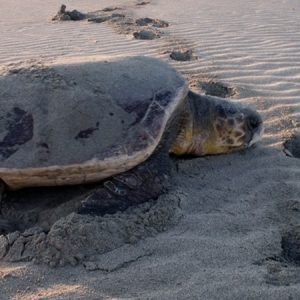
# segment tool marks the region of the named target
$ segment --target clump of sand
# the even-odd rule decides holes
[[[149,202],[127,210],[127,211],[101,217],[85,215],[79,215],[75,213],[68,214],[64,217],[60,217],[52,224],[47,228],[36,225],[28,228],[22,232],[17,231],[10,233],[6,236],[0,236],[1,245],[0,248],[0,256],[5,261],[17,262],[34,260],[36,262],[41,262],[49,264],[51,266],[62,266],[66,264],[76,265],[79,263],[87,262],[91,263],[95,258],[102,254],[113,250],[127,244],[136,244],[139,240],[156,235],[160,232],[163,232],[173,224],[177,223],[181,215],[180,208],[180,202],[183,195],[173,194],[169,194],[160,197],[156,202]],[[58,210],[66,211],[66,205],[63,204],[59,207],[54,208],[56,216],[63,213]],[[48,209],[44,217],[52,215],[51,209]]]

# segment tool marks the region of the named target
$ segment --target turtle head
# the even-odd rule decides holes
[[[260,140],[263,132],[263,128],[261,116],[254,110],[248,107],[245,107],[228,101],[216,99],[214,103],[215,107],[212,111],[212,116],[211,125],[208,119],[206,125],[204,121],[204,131],[208,134],[203,136],[203,144],[202,146],[204,154],[216,154],[227,153],[251,147],[255,143]],[[197,130],[201,135],[201,123],[200,127],[196,129],[194,134],[197,135]]]
[[[254,110],[236,103],[231,102],[215,97],[203,96],[190,92],[188,96],[189,116],[191,117],[184,123],[186,124],[171,149],[171,152],[179,155],[184,154],[189,154],[199,156],[227,153],[248,148],[260,140],[263,132],[263,124],[261,116]]]

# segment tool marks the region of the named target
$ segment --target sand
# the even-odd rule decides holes
[[[0,64],[8,64],[31,59],[53,60],[58,58],[64,60],[76,56],[102,56],[145,55],[163,59],[179,70],[189,81],[192,89],[204,93],[216,94],[255,107],[264,117],[265,132],[262,142],[252,149],[230,155],[183,160],[178,160],[177,170],[173,176],[173,190],[156,202],[144,204],[116,216],[99,218],[81,217],[72,213],[58,220],[53,227],[52,235],[56,240],[55,249],[63,253],[63,267],[52,268],[59,259],[42,260],[41,265],[31,261],[26,246],[37,241],[32,237],[44,239],[40,227],[22,234],[0,239],[1,251],[7,242],[17,241],[14,254],[17,262],[1,261],[0,266],[0,299],[217,299],[300,299],[300,269],[296,249],[293,256],[282,250],[286,237],[297,235],[300,213],[300,162],[297,158],[299,139],[290,137],[300,135],[300,41],[300,3],[295,0],[278,1],[254,0],[244,2],[236,0],[223,0],[151,1],[147,4],[137,6],[135,1],[66,1],[67,9],[76,9],[82,12],[95,12],[108,7],[120,7],[120,10],[105,10],[105,14],[119,13],[125,15],[126,22],[111,20],[100,23],[84,21],[51,22],[62,2],[51,0],[46,2],[13,0],[0,3]],[[169,27],[137,26],[129,21],[146,17],[168,22]],[[152,40],[134,39],[134,33],[141,30],[157,33],[159,37]],[[53,218],[45,213],[45,220]],[[175,57],[192,58],[174,60]],[[292,241],[297,246],[297,237]],[[284,151],[284,145],[290,149]]]

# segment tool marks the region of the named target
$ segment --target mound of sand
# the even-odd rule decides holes
[[[91,263],[96,260],[100,255],[121,247],[127,244],[136,244],[139,240],[154,236],[170,227],[170,225],[177,223],[181,215],[181,211],[179,206],[182,196],[169,194],[168,196],[161,196],[158,201],[145,203],[137,207],[128,209],[126,212],[102,217],[95,217],[87,215],[79,215],[75,213],[67,214],[64,218],[62,215],[68,211],[67,205],[64,204],[54,209],[49,209],[43,213],[41,217],[51,216],[55,214],[56,220],[53,224],[49,223],[46,226],[44,219],[40,220],[42,226],[35,225],[21,232],[17,231],[1,237],[0,251],[1,257],[4,261],[18,262],[23,261],[33,261],[38,263],[42,262],[52,266],[63,266],[67,264],[76,265],[79,263],[87,263],[91,269]]]

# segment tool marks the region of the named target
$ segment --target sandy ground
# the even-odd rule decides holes
[[[282,143],[294,134],[299,134],[300,118],[300,5],[298,0],[273,1],[261,0],[240,1],[236,0],[220,0],[152,1],[148,4],[136,6],[136,1],[65,1],[67,7],[85,12],[98,10],[108,6],[121,6],[123,13],[133,18],[145,17],[156,18],[169,22],[169,28],[157,28],[160,38],[149,40],[138,40],[133,38],[131,29],[121,24],[80,22],[50,22],[62,2],[56,0],[42,1],[34,0],[28,1],[13,0],[0,2],[0,64],[11,63],[19,60],[94,55],[100,56],[145,55],[161,58],[176,67],[191,82],[191,87],[201,92],[218,91],[236,101],[252,105],[261,113],[265,121],[265,132],[263,140],[258,146],[245,152],[222,156],[178,161],[178,171],[174,176],[174,190],[154,204],[150,204],[150,209],[157,218],[147,229],[144,221],[138,225],[136,218],[148,219],[143,214],[143,208],[131,210],[119,218],[134,220],[125,229],[125,222],[114,223],[108,219],[105,242],[111,241],[111,245],[91,262],[57,268],[26,262],[0,262],[0,299],[233,299],[300,299],[300,269],[296,264],[283,258],[281,241],[285,231],[292,229],[299,223],[300,211],[300,162],[298,158],[285,156]],[[190,61],[175,61],[170,58],[171,51],[188,51],[194,56]],[[165,206],[170,213],[170,222],[164,222],[167,213],[162,213]],[[120,232],[126,232],[126,237],[120,241]],[[104,238],[100,236],[95,244],[100,245]],[[69,221],[76,222],[76,217],[71,215]]]

